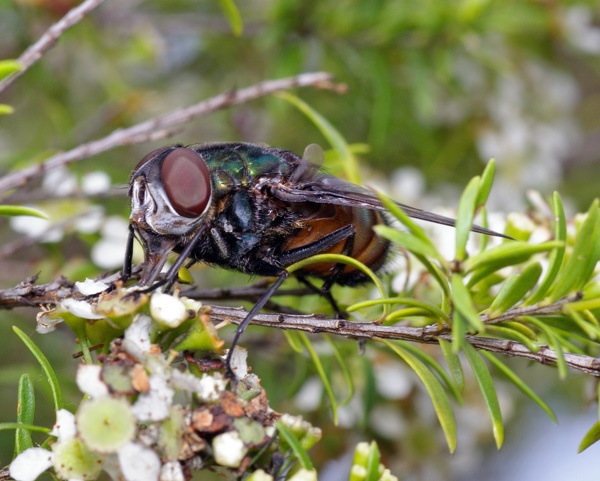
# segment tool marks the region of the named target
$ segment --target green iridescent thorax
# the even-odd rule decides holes
[[[218,198],[220,193],[224,194],[239,186],[246,187],[258,181],[260,177],[269,177],[288,176],[297,165],[297,158],[292,158],[288,152],[257,145],[245,144],[233,144],[221,144],[195,148],[205,160],[212,175],[214,192]]]

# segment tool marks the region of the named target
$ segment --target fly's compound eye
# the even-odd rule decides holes
[[[210,174],[203,158],[195,151],[185,148],[178,148],[168,153],[163,162],[161,172],[162,180],[165,192],[174,210],[181,216],[192,218],[197,218],[204,212],[210,200],[211,194],[211,187]]]
[[[168,147],[163,147],[156,149],[144,156],[140,162],[137,165],[133,171],[135,172],[138,170],[148,162],[153,159],[157,157],[162,153],[165,151],[170,149],[170,147],[166,146]]]

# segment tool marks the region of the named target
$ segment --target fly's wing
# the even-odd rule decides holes
[[[320,203],[360,207],[386,212],[385,208],[378,197],[369,190],[334,176],[318,171],[318,166],[310,164],[304,159],[297,169],[301,169],[301,174],[295,175],[296,171],[292,174],[288,182],[284,183],[280,182],[271,186],[271,191],[274,196],[286,202],[303,202]],[[447,217],[395,202],[409,216],[417,219],[448,226],[455,227],[455,220]],[[471,228],[475,232],[500,237],[509,238],[509,237],[488,229],[475,225]]]

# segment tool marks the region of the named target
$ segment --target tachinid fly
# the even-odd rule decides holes
[[[303,158],[285,150],[247,143],[214,143],[199,145],[162,147],[148,154],[135,168],[130,179],[129,195],[131,199],[130,233],[124,271],[127,277],[131,271],[131,255],[135,235],[143,245],[145,256],[140,284],[149,287],[157,278],[170,252],[180,253],[179,257],[161,284],[172,284],[186,259],[212,264],[250,274],[277,277],[276,281],[256,304],[238,328],[233,346],[251,319],[264,305],[289,274],[285,268],[298,261],[321,253],[341,253],[357,259],[374,270],[380,269],[388,259],[390,242],[375,235],[372,226],[386,224],[385,209],[378,198],[369,190],[320,171],[317,160],[323,153],[315,144],[308,147]],[[334,283],[352,285],[367,280],[361,272],[351,266],[331,264],[311,265],[293,273],[298,277],[316,277],[325,280],[324,291]],[[455,220],[400,204],[399,205],[409,216],[431,222],[452,226]],[[473,231],[496,236],[502,235],[480,227],[474,227]]]

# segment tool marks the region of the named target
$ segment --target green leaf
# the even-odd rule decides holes
[[[223,12],[229,23],[233,33],[236,37],[240,37],[243,32],[243,21],[238,8],[233,0],[219,0],[220,5]]]
[[[275,422],[275,426],[281,436],[291,448],[293,452],[303,468],[308,470],[312,470],[313,466],[309,456],[307,452],[304,448],[301,443],[292,432],[285,424],[280,421]]]
[[[61,391],[59,383],[55,373],[47,358],[29,337],[21,330],[17,327],[13,325],[12,329],[27,347],[37,360],[45,374],[52,392],[54,404],[54,409],[57,411],[63,408],[64,405]]]
[[[495,356],[489,352],[481,351],[482,354],[493,364],[520,390],[540,407],[551,418],[554,423],[557,423],[557,419],[555,414],[549,406],[532,390],[507,366]]]
[[[23,374],[19,379],[18,390],[17,419],[17,423],[24,425],[32,425],[34,421],[35,405],[35,397],[33,384],[27,374]],[[15,443],[14,456],[18,455],[27,449],[33,447],[33,442],[29,431],[19,427],[15,432]]]
[[[542,268],[540,263],[536,262],[529,265],[519,274],[511,276],[504,284],[492,303],[489,309],[489,316],[492,318],[501,314],[515,305],[534,287],[542,273]]]
[[[428,244],[432,250],[436,250],[436,248],[425,233],[423,229],[415,223],[409,215],[394,201],[381,193],[377,192],[382,204],[388,211],[391,214],[401,223],[406,227],[413,236]],[[433,257],[442,257],[439,253]]]
[[[518,331],[507,327],[495,325],[486,325],[487,333],[502,339],[507,339],[514,340],[520,343],[525,345],[531,352],[535,352],[539,351],[539,347],[536,343],[532,342],[529,338]]]
[[[435,247],[428,241],[424,241],[417,237],[406,232],[403,232],[391,227],[382,225],[379,225],[372,228],[379,235],[405,248],[412,253],[421,255],[433,258],[439,261],[440,263],[445,264],[445,261]]]
[[[23,206],[9,205],[0,205],[0,215],[7,216],[31,216],[40,218],[44,219],[48,219],[48,216],[43,212],[37,209],[27,207]]]
[[[487,407],[492,423],[493,434],[496,442],[497,448],[500,449],[503,443],[504,437],[504,430],[501,413],[496,391],[489,371],[476,350],[470,344],[466,343],[463,346],[463,350],[471,367]]]
[[[308,117],[322,133],[333,149],[337,151],[344,167],[347,178],[354,183],[360,183],[360,176],[357,162],[345,139],[333,125],[319,113],[299,98],[288,92],[281,92],[276,95],[292,104]]]
[[[326,340],[332,349],[335,357],[342,371],[342,374],[347,387],[348,393],[345,399],[338,403],[339,406],[343,406],[350,402],[353,397],[355,392],[353,378],[347,365],[336,344],[329,335],[323,334],[324,339]]]
[[[548,344],[556,353],[557,359],[556,363],[560,379],[565,379],[568,373],[568,370],[564,355],[563,349],[561,343],[561,338],[550,328],[546,324],[546,323],[532,316],[524,316],[523,320],[537,327],[545,336]]]
[[[299,261],[287,267],[288,272],[292,273],[309,265],[321,263],[337,263],[346,264],[356,268],[370,278],[377,288],[382,298],[386,298],[386,292],[379,278],[365,265],[356,259],[340,254],[318,254]],[[384,311],[382,315],[382,319],[386,317],[389,313],[389,306],[385,304],[383,305]]]
[[[524,305],[532,305],[542,300],[549,290],[559,273],[561,268],[566,248],[567,231],[566,218],[561,198],[557,192],[554,192],[553,201],[553,210],[555,222],[554,231],[554,237],[556,241],[562,242],[562,244],[554,249],[550,254],[549,261],[549,265],[545,275],[537,290],[533,293],[531,297],[524,302]]]
[[[600,440],[600,422],[597,422],[593,424],[580,443],[578,450],[578,454],[586,450],[586,449]]]
[[[377,443],[371,441],[369,448],[369,452],[367,461],[365,481],[378,481],[379,475],[381,456]]]
[[[283,333],[285,336],[291,348],[297,353],[301,353],[303,350],[302,345],[302,341],[299,337],[297,332],[290,331],[284,330]]]
[[[485,332],[485,326],[474,306],[469,292],[463,283],[462,277],[458,274],[452,274],[451,280],[452,294],[452,299],[457,310],[471,326],[476,331],[481,332]]]
[[[302,332],[299,332],[299,338],[303,343],[308,353],[323,384],[326,393],[330,401],[334,425],[337,425],[338,421],[338,405],[331,384],[319,357],[312,345],[306,334]]]
[[[440,338],[439,337],[438,341],[443,354],[445,358],[451,374],[454,379],[456,385],[461,392],[464,388],[464,375],[460,359],[456,352],[452,348],[452,344],[444,339]]]
[[[472,227],[480,189],[480,177],[477,176],[472,179],[467,186],[464,191],[459,202],[457,213],[456,226],[456,237],[455,258],[461,262],[467,258],[466,246]]]
[[[397,297],[395,298],[377,299],[358,302],[347,307],[346,311],[350,312],[369,307],[384,304],[394,305],[399,304],[407,305],[417,307],[432,314],[435,319],[444,322],[450,321],[448,315],[436,306],[427,302],[411,298],[401,297]]]
[[[554,302],[569,293],[580,290],[587,283],[595,268],[596,264],[600,258],[600,242],[598,242],[600,231],[600,225],[599,202],[597,198],[592,204],[582,225],[577,234],[571,255],[568,258],[561,269],[550,297],[551,301]]]
[[[14,60],[2,60],[0,63],[0,81],[10,75],[19,71],[22,69],[22,65],[18,62]]]
[[[561,241],[551,241],[538,244],[530,244],[523,242],[514,241],[509,243],[500,245],[489,249],[473,256],[464,263],[465,272],[469,273],[482,269],[494,271],[505,267],[522,263],[526,261],[535,254],[558,248],[564,245]]]
[[[420,378],[428,392],[431,399],[439,421],[442,427],[450,452],[454,452],[456,448],[457,437],[456,434],[456,423],[452,409],[447,395],[438,379],[427,368],[424,363],[415,356],[405,347],[406,343],[402,341],[393,342],[381,339],[376,339],[390,348],[410,366]]]
[[[4,430],[19,429],[25,429],[29,431],[39,432],[47,434],[51,433],[51,429],[44,426],[28,425],[23,424],[14,422],[8,423],[0,423],[0,431]]]
[[[460,390],[442,367],[433,357],[426,353],[421,349],[409,343],[404,343],[403,347],[409,351],[421,361],[435,372],[459,404],[463,402]]]
[[[481,177],[480,185],[478,195],[475,203],[477,207],[484,207],[491,191],[495,173],[495,160],[493,157],[487,164]]]
[[[0,104],[0,115],[9,115],[14,113],[14,109],[12,106],[5,104]]]

